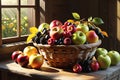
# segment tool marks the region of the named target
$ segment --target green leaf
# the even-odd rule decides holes
[[[92,19],[94,18],[90,17],[89,16],[88,21],[92,21]]]
[[[92,22],[97,25],[104,24],[103,20],[100,18],[96,17],[94,18],[93,18]]]
[[[74,18],[75,19],[80,20],[80,15],[78,13],[74,12],[73,11],[72,15]]]

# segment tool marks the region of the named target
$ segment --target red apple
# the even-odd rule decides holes
[[[61,28],[59,27],[54,27],[50,29],[50,37],[54,39],[59,39],[62,35],[63,32]]]
[[[27,67],[27,66],[29,62],[29,57],[23,54],[20,54],[17,58],[17,60],[18,64],[19,64],[23,67]]]
[[[67,31],[67,25],[63,25],[60,27],[64,30],[62,31]]]
[[[86,33],[87,41],[90,43],[94,43],[98,41],[99,39],[98,35],[94,32],[96,31],[91,30]]]
[[[66,45],[70,45],[72,42],[71,38],[65,38],[64,41],[65,46]]]
[[[79,64],[75,64],[73,67],[73,72],[78,73],[82,71],[82,66]]]
[[[61,26],[63,25],[61,21],[57,20],[53,20],[50,24],[50,30],[52,27]]]
[[[50,45],[54,45],[55,43],[55,39],[49,38],[47,42],[49,46]]]
[[[63,37],[71,37],[72,35],[72,33],[70,32],[64,31],[63,33]]]
[[[73,33],[77,30],[76,29],[75,25],[71,25],[67,26],[67,32],[69,32]]]
[[[64,25],[68,26],[72,24],[71,22],[66,21],[65,23],[64,21]]]
[[[12,60],[14,60],[17,64],[17,59],[18,55],[22,54],[24,52],[20,51],[14,51],[11,56]]]
[[[93,60],[90,64],[92,71],[98,71],[99,69],[99,63],[98,62],[94,60],[94,62]]]

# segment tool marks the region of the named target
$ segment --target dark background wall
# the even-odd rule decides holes
[[[45,14],[45,16],[46,22],[50,23],[52,20],[57,19],[62,21],[63,22],[67,20],[68,19],[72,18],[71,12],[76,12],[80,14],[81,16],[81,18],[87,18],[91,16],[94,17],[101,17],[103,19],[104,23],[100,28],[108,32],[109,36],[109,38],[103,39],[103,41],[101,47],[104,47],[108,49],[109,50],[113,49],[116,50],[120,51],[119,46],[120,48],[120,42],[117,38],[117,1],[119,1],[120,2],[119,0],[45,0],[45,7],[46,5],[45,11],[46,9]]]

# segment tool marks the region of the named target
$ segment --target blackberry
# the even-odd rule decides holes
[[[38,38],[39,37],[41,36],[41,32],[39,32],[36,34]]]
[[[93,26],[89,25],[89,30],[95,30],[95,28]]]
[[[47,40],[51,37],[49,35],[45,35],[45,40]]]
[[[38,44],[40,43],[40,39],[37,35],[34,39],[34,42]]]
[[[91,72],[92,70],[90,66],[90,65],[86,66],[85,65],[84,72]]]
[[[32,41],[35,42],[35,38],[36,36],[32,38]]]
[[[58,45],[63,45],[64,44],[63,40],[64,42],[64,38],[59,38],[61,39],[55,40],[55,44]]]
[[[41,44],[47,44],[47,39],[46,41],[43,35],[39,40]]]
[[[100,39],[104,38],[104,35],[101,33],[98,34],[98,35]]]
[[[99,29],[100,28],[95,28],[95,30],[94,30],[96,33],[97,34],[101,33]]]
[[[48,32],[47,28],[44,28],[42,32],[42,34],[48,34]]]
[[[82,64],[81,62],[83,69],[83,71],[86,72],[91,72],[92,71],[90,66],[91,60],[89,59],[82,61]]]

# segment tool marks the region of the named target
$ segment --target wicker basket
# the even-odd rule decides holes
[[[97,47],[101,44],[101,40],[100,40],[96,43],[89,44],[79,45],[53,45],[55,46],[45,45],[33,43],[35,47],[36,46],[38,48],[39,52],[43,55],[46,60],[48,64],[49,65],[55,67],[64,68],[68,67],[72,67],[77,61],[78,59],[81,60],[86,60],[89,56],[89,58],[93,56],[95,52]]]

